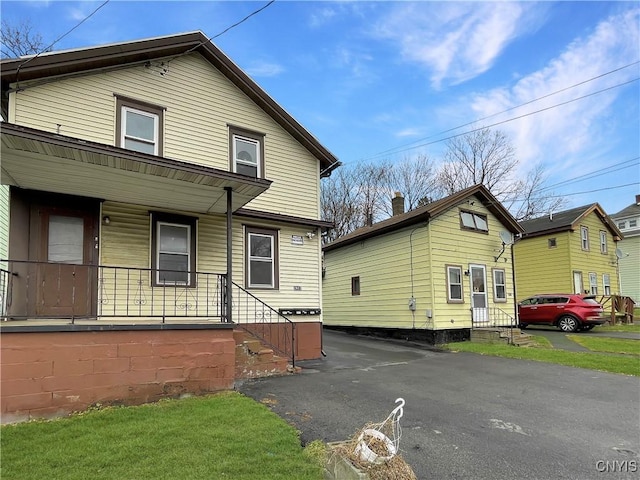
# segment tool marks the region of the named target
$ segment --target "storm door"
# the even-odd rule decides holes
[[[97,285],[97,240],[94,215],[86,211],[47,207],[39,209],[40,219],[39,238],[36,243],[38,249],[37,280],[37,299],[36,312],[38,316],[65,317],[73,317],[94,316],[96,308],[95,301]]]
[[[481,265],[470,265],[469,267],[470,271],[472,318],[474,324],[480,324],[488,322],[487,297],[486,280],[486,273],[485,266]]]

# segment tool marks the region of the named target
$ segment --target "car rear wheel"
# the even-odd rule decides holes
[[[571,333],[577,331],[579,327],[579,323],[574,317],[567,315],[561,317],[558,321],[558,327],[564,332]]]

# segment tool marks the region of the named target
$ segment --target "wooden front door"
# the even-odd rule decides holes
[[[37,295],[36,314],[40,316],[63,317],[83,317],[96,315],[97,265],[97,234],[96,223],[97,213],[90,210],[59,207],[39,207],[39,237],[36,243],[39,261],[37,268]]]

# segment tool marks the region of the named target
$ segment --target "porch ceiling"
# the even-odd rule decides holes
[[[226,213],[226,187],[233,190],[232,210],[237,210],[268,189],[271,181],[248,177],[230,172],[160,157],[134,152],[120,148],[63,136],[2,122],[1,131],[1,168],[0,183],[30,189],[84,196],[161,208],[201,213]]]

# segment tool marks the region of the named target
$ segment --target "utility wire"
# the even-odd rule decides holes
[[[19,65],[16,71],[16,85],[18,81],[20,69],[29,63],[37,58],[43,53],[48,51],[61,40],[72,32],[95,14],[107,4],[111,0],[106,0],[95,9],[86,17],[79,22],[64,34],[60,36],[55,40],[47,47],[35,55],[31,57],[24,62]]]
[[[391,153],[399,153],[403,151],[409,150],[412,148],[402,149],[415,143],[423,141],[473,124],[511,111],[538,101],[566,91],[604,77],[611,74],[630,67],[639,64],[640,60],[628,64],[591,78],[553,92],[507,109],[484,117],[479,118],[467,123],[454,127],[448,129],[396,147],[388,149],[378,153],[362,159],[363,160],[372,159]]]
[[[470,134],[499,125],[520,119],[555,108],[605,92],[640,80],[640,76],[628,81],[615,85],[563,102],[547,107],[524,114],[491,124],[476,128],[460,133],[421,144],[399,150],[393,153],[399,153],[434,144]],[[369,160],[382,155],[378,154],[360,160]]]
[[[260,8],[254,11],[239,21],[232,25],[215,35],[211,37],[206,37],[207,39],[188,50],[180,54],[173,57],[166,62],[168,63],[177,58],[188,54],[196,50],[204,45],[208,43],[212,43],[212,40],[221,36],[230,30],[238,26],[248,20],[248,19],[264,10],[277,0],[271,0]]]
[[[574,183],[580,181],[587,180],[595,176],[599,176],[603,172],[607,174],[617,171],[629,168],[637,165],[637,161],[640,157],[635,157],[635,158],[621,162],[616,164],[610,165],[604,168],[597,170],[575,177],[539,189],[539,191],[549,190],[550,189],[559,186]],[[636,162],[631,165],[621,166],[632,162]],[[619,168],[614,168],[615,167],[621,167]]]

